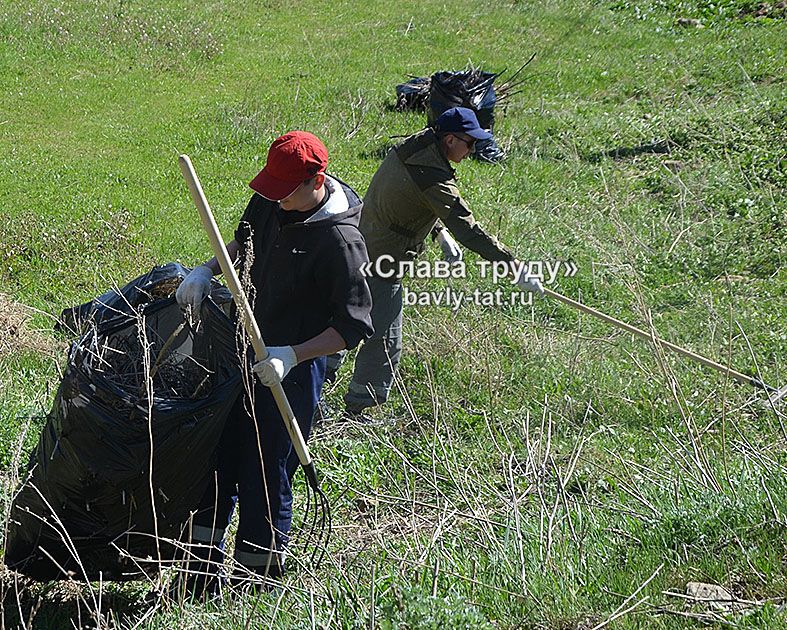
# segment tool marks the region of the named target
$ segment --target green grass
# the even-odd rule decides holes
[[[223,233],[229,236],[249,197],[247,183],[263,165],[268,142],[288,129],[306,128],[326,140],[334,172],[363,194],[386,146],[425,125],[425,116],[392,112],[395,85],[408,77],[473,64],[489,70],[514,69],[536,52],[524,89],[498,112],[495,134],[510,156],[499,166],[465,162],[458,168],[460,187],[481,223],[529,260],[573,260],[580,272],[555,288],[632,324],[654,327],[663,337],[777,385],[787,382],[787,203],[787,114],[785,82],[787,23],[775,7],[757,19],[748,0],[609,2],[404,2],[211,4],[5,0],[0,6],[0,290],[4,312],[31,317],[15,335],[0,312],[0,459],[4,516],[65,364],[63,341],[51,334],[51,316],[172,259],[192,266],[209,256],[208,244],[176,164],[178,153],[190,154]],[[154,611],[142,627],[463,627],[592,628],[636,603],[607,628],[691,628],[703,623],[749,628],[787,628],[782,605],[787,592],[785,416],[758,406],[755,392],[675,356],[658,357],[650,346],[556,303],[541,301],[530,307],[405,310],[405,353],[394,399],[378,413],[399,418],[396,429],[321,428],[313,438],[313,450],[334,510],[334,536],[325,567],[288,576],[284,596]],[[27,604],[41,599],[32,626],[58,628],[88,614],[85,586],[41,585],[24,592]],[[755,605],[747,612],[714,613],[676,597],[689,581],[717,582]],[[105,625],[131,626],[144,612],[144,584],[103,586]],[[669,141],[672,152],[609,157],[610,151]],[[4,623],[18,625],[13,588],[4,577]],[[456,291],[492,287],[475,274],[452,283]],[[348,366],[326,396],[337,406],[349,376]],[[443,289],[441,280],[412,280],[410,290]],[[700,20],[704,28],[678,25],[679,17]]]

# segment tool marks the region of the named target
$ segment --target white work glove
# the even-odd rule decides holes
[[[528,291],[536,294],[540,297],[544,297],[544,289],[541,280],[536,276],[527,276],[523,270],[516,282],[516,284],[520,290]]]
[[[176,299],[179,305],[184,306],[191,305],[194,311],[198,312],[202,302],[210,293],[213,271],[205,265],[201,265],[194,268],[185,278],[179,286],[176,292]]]
[[[440,246],[443,253],[444,260],[450,264],[461,261],[463,254],[458,244],[448,232],[446,229],[442,229],[437,234],[436,239]]]
[[[289,372],[298,362],[294,349],[290,346],[267,347],[268,352],[268,356],[264,359],[255,363],[252,368],[264,386],[271,387],[281,382]]]

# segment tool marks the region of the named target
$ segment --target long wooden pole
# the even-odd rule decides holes
[[[627,323],[605,314],[593,308],[544,287],[544,295],[557,300],[573,308],[640,337],[653,342],[727,375],[743,383],[752,385],[770,392],[777,392],[776,388],[768,385],[756,378],[742,373],[682,347],[667,341]]]

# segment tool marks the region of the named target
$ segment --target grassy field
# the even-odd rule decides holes
[[[460,186],[480,222],[528,260],[573,261],[580,271],[550,287],[774,385],[787,384],[787,83],[787,9],[747,0],[523,1],[285,2],[160,3],[3,0],[0,5],[0,475],[3,520],[64,368],[68,340],[51,332],[58,313],[171,260],[193,266],[209,257],[209,247],[177,166],[178,153],[190,154],[223,232],[229,236],[249,198],[248,182],[263,165],[269,141],[292,128],[308,129],[325,139],[334,172],[363,194],[387,146],[424,126],[425,115],[393,111],[394,87],[408,78],[473,64],[492,71],[513,70],[535,53],[524,89],[497,112],[496,136],[509,155],[502,164],[464,163],[457,168]],[[331,422],[319,427],[311,445],[334,511],[334,534],[324,566],[292,572],[280,596],[232,597],[221,605],[151,606],[143,600],[148,584],[24,585],[3,573],[3,627],[245,628],[252,627],[484,628],[787,628],[787,421],[783,410],[764,407],[761,394],[553,302],[540,300],[531,307],[408,308],[405,312],[405,353],[394,399],[376,414],[397,418],[396,427],[366,428]],[[680,598],[690,581],[727,587],[739,603],[720,608]],[[493,288],[490,281],[474,276],[451,282],[457,291]],[[325,396],[337,406],[350,375],[348,365]],[[411,290],[441,290],[444,281],[414,279]],[[91,619],[90,589],[102,600],[101,620]]]

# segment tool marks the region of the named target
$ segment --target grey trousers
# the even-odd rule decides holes
[[[343,400],[349,412],[358,412],[365,408],[384,403],[388,398],[393,382],[394,374],[400,360],[402,349],[402,286],[400,281],[391,282],[370,276],[367,280],[371,292],[372,302],[371,318],[375,333],[361,345],[356,356],[353,376]],[[340,364],[341,360],[335,356],[327,358],[329,369]]]

